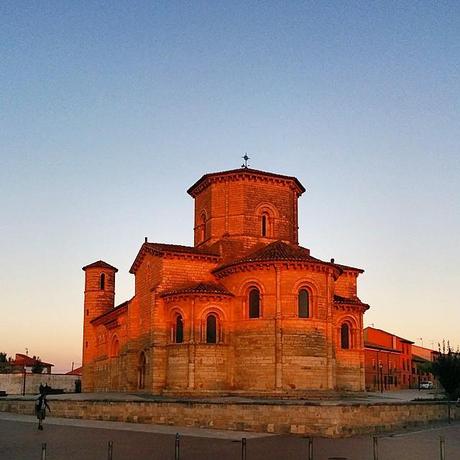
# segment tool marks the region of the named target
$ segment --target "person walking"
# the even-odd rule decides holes
[[[38,419],[38,430],[43,430],[43,421],[45,418],[46,414],[46,410],[47,408],[50,413],[51,411],[46,398],[46,391],[43,389],[41,389],[40,394],[36,400],[35,405],[35,409],[36,415]]]

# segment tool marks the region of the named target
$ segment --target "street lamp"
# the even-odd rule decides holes
[[[383,384],[384,386],[383,379],[383,366],[381,362],[379,362],[380,381],[381,387],[380,385],[380,390],[382,394],[383,392]]]
[[[23,384],[22,393],[23,397],[25,395],[26,387],[26,367],[24,362],[23,369]]]

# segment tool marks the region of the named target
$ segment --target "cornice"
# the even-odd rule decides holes
[[[247,180],[258,180],[264,182],[276,183],[288,185],[299,196],[306,191],[304,187],[297,178],[290,176],[286,176],[248,168],[239,169],[207,174],[203,176],[193,185],[186,191],[194,198],[210,185],[210,184],[228,181]]]

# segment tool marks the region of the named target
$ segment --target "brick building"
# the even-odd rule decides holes
[[[411,387],[412,379],[412,363],[413,359],[412,352],[412,341],[399,337],[389,332],[371,327],[366,327],[364,330],[366,389],[372,391],[407,389]]]
[[[85,266],[84,334],[83,343],[83,391],[142,391],[159,394],[285,394],[309,391],[365,390],[363,331],[363,314],[369,308],[357,297],[357,278],[364,270],[313,257],[308,249],[298,245],[298,199],[306,190],[296,178],[245,168],[203,175],[188,191],[195,201],[194,247],[144,241],[129,271],[135,276],[135,293],[132,299],[114,307],[116,268],[102,261]]]

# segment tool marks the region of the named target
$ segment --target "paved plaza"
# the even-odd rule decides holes
[[[37,431],[35,417],[8,413],[0,413],[0,460],[40,460],[42,442],[47,444],[46,460],[99,460],[108,458],[108,442],[113,440],[113,460],[174,460],[175,433],[180,432],[180,460],[200,460],[204,459],[233,460],[241,459],[241,437],[247,438],[247,460],[307,459],[307,440],[301,437],[272,435],[255,433],[212,430],[156,425],[150,425],[68,419],[47,417],[44,432]],[[446,460],[460,459],[460,424],[439,426],[379,437],[379,460],[435,460],[440,458],[439,447],[439,436],[445,436]],[[372,460],[372,436],[363,436],[344,439],[334,439],[314,438],[314,460],[327,460],[333,458],[341,458],[349,460]]]

